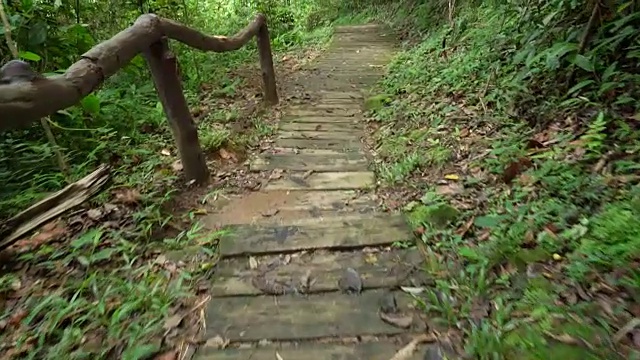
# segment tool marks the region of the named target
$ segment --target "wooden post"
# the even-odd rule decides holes
[[[210,176],[199,141],[196,127],[186,101],[178,74],[177,63],[175,56],[169,49],[167,39],[164,38],[152,45],[143,53],[149,65],[155,86],[162,104],[174,137],[187,179],[194,180],[199,184],[205,184]]]
[[[270,38],[266,20],[263,15],[261,15],[263,20],[257,35],[257,44],[259,52],[260,62],[263,80],[263,88],[266,101],[270,104],[274,105],[279,102],[277,91],[275,74],[272,55],[272,52],[270,44]]]

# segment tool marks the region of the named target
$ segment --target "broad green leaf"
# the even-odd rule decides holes
[[[588,72],[593,72],[594,70],[594,66],[591,60],[586,57],[583,55],[577,54],[573,60],[572,62],[577,66]]]
[[[568,90],[568,94],[570,95],[591,84],[596,83],[594,82],[596,81],[588,79],[590,80],[586,80],[582,81],[574,86],[570,89]]]
[[[36,62],[41,60],[41,57],[38,55],[32,52],[27,51],[23,51],[19,53],[19,57],[22,59],[32,61],[36,61]]]
[[[485,216],[477,217],[474,221],[474,225],[478,227],[491,228],[496,227],[501,222],[502,218],[502,217],[495,215],[487,215],[489,216]]]
[[[97,96],[93,94],[89,94],[89,95],[82,99],[81,101],[81,105],[86,112],[92,114],[98,114],[100,110],[100,100]]]
[[[458,254],[461,256],[471,260],[477,260],[481,258],[480,254],[474,249],[469,247],[462,247],[458,249]]]

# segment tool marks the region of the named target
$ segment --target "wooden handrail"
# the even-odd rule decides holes
[[[108,40],[97,45],[82,55],[80,60],[70,66],[64,74],[47,78],[32,71],[26,63],[14,59],[0,68],[0,131],[23,127],[43,117],[77,104],[86,96],[96,90],[104,81],[126,65],[137,55],[142,53],[147,61],[176,142],[187,178],[202,183],[208,179],[208,170],[198,140],[197,131],[183,94],[175,57],[168,48],[167,38],[176,40],[202,51],[225,52],[236,50],[248,43],[253,37],[257,37],[262,74],[265,101],[276,105],[278,98],[269,35],[265,16],[260,14],[245,28],[232,37],[209,36],[176,22],[149,13],[139,17],[132,26],[120,32]]]

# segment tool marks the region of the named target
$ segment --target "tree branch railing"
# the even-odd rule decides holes
[[[0,69],[0,131],[24,127],[41,118],[77,104],[86,96],[93,92],[108,78],[125,66],[138,54],[143,54],[150,68],[154,83],[174,137],[187,179],[202,183],[206,182],[209,174],[198,138],[197,129],[187,104],[178,73],[176,58],[169,48],[167,39],[175,40],[202,51],[225,52],[238,50],[256,36],[263,81],[264,99],[270,104],[278,104],[278,97],[269,34],[265,16],[260,14],[245,28],[232,37],[210,36],[173,21],[149,13],[139,17],[132,26],[120,32],[108,40],[97,45],[81,56],[80,60],[70,66],[64,74],[51,77],[45,77],[32,71],[28,64],[17,60],[10,61]]]

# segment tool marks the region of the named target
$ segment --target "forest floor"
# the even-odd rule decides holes
[[[436,342],[441,346],[427,347],[428,359],[438,359],[442,351],[483,359],[510,358],[623,359],[640,346],[638,291],[639,205],[637,195],[638,174],[612,175],[612,168],[629,167],[624,150],[601,151],[598,123],[581,131],[577,116],[569,116],[536,131],[509,125],[479,103],[466,102],[463,89],[441,92],[442,82],[461,76],[451,64],[475,59],[451,52],[446,60],[428,44],[414,52],[403,52],[391,62],[391,42],[375,26],[339,31],[331,48],[318,59],[316,50],[300,58],[290,55],[277,59],[282,103],[275,109],[262,108],[259,104],[260,79],[256,67],[243,70],[236,75],[247,80],[244,88],[227,89],[232,95],[202,86],[206,95],[193,110],[196,121],[206,124],[212,114],[232,113],[224,132],[204,130],[201,137],[213,170],[211,183],[205,190],[165,179],[181,172],[174,153],[162,148],[152,178],[133,178],[91,206],[51,224],[3,254],[0,353],[9,358],[53,359],[68,353],[70,358],[183,359],[202,346],[201,358],[257,359],[342,358],[390,359],[401,347],[414,342]],[[419,82],[435,89],[430,96],[414,94],[410,84]],[[372,95],[358,93],[384,76],[383,65],[392,64]],[[399,211],[409,214],[406,227],[393,215]],[[345,294],[345,283],[362,291],[359,295]],[[220,140],[227,131],[237,132],[236,141]],[[136,238],[148,233],[155,241],[138,243]],[[359,107],[363,102],[369,111],[367,125]],[[140,189],[140,185],[154,189],[153,197]],[[157,202],[158,194],[178,201]],[[266,137],[257,147],[246,150],[246,146]],[[226,224],[237,225],[232,233],[222,227]],[[423,359],[424,350],[411,355]]]

